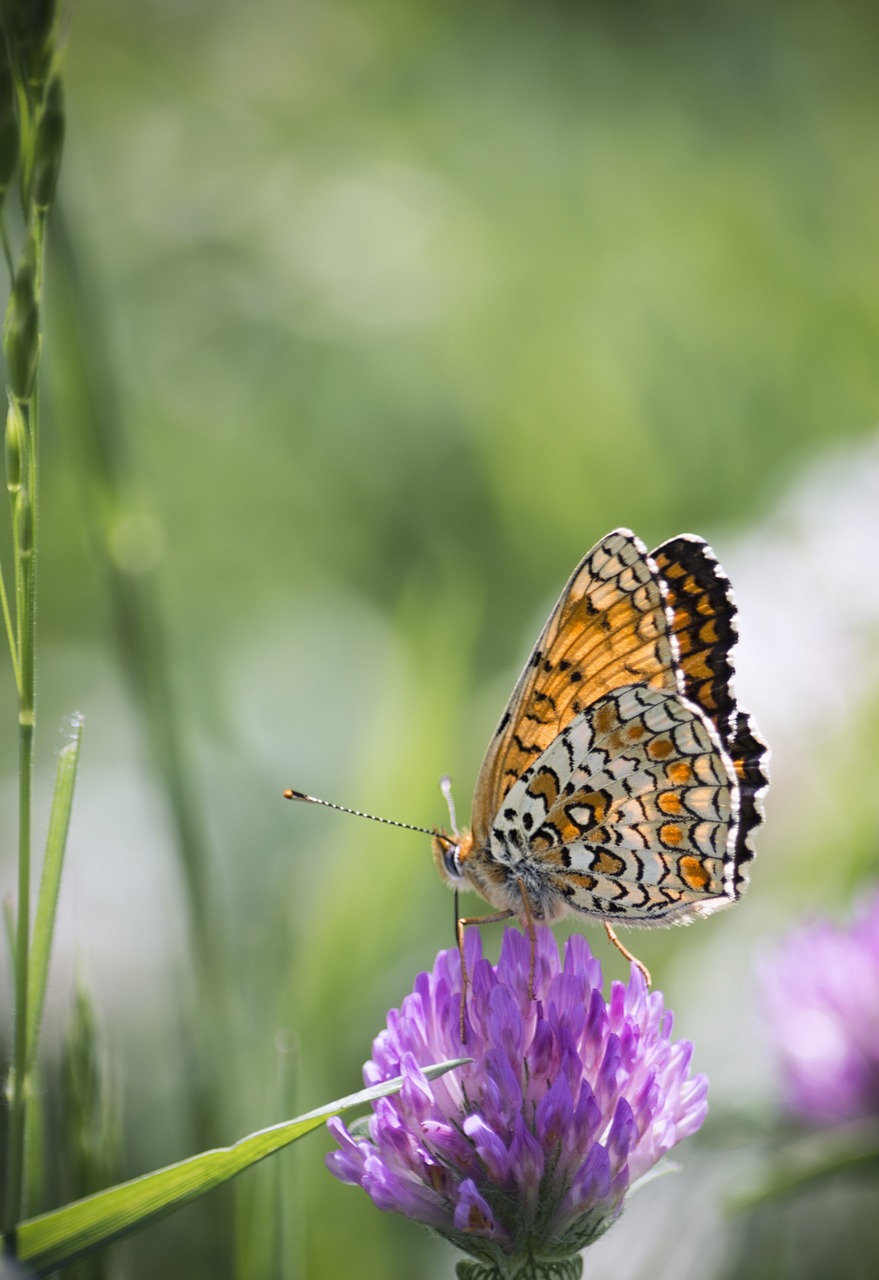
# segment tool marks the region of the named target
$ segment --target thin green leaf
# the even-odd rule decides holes
[[[20,1223],[15,1238],[17,1257],[39,1276],[67,1265],[89,1252],[135,1230],[180,1207],[307,1134],[338,1113],[397,1091],[402,1085],[401,1077],[346,1097],[294,1119],[251,1134],[230,1147],[211,1150]],[[456,1059],[423,1069],[427,1078],[434,1078],[470,1059]]]
[[[750,1189],[737,1197],[731,1207],[735,1211],[747,1210],[764,1203],[793,1196],[810,1185],[838,1175],[861,1176],[879,1174],[879,1123],[864,1121],[806,1135],[791,1142],[777,1151],[765,1172]]]
[[[71,811],[84,718],[75,714],[70,723],[69,740],[61,750],[58,762],[30,955],[30,976],[31,988],[27,1048],[27,1071],[32,1070],[36,1056],[43,1009],[59,891]]]

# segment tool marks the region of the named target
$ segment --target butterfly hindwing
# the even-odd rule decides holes
[[[733,901],[733,850],[736,838],[738,795],[734,768],[707,717],[677,694],[643,685],[622,686],[601,698],[572,721],[510,790],[492,833],[495,855],[500,861],[519,850],[525,860],[537,860],[548,882],[547,917],[553,915],[552,894],[572,909],[596,917],[646,925],[687,920]]]
[[[734,889],[737,898],[748,884],[748,875],[744,864],[751,861],[755,854],[753,839],[754,833],[764,820],[763,799],[769,784],[768,766],[769,756],[768,747],[759,734],[754,718],[746,711],[739,709],[736,716],[736,728],[728,749],[739,782],[740,804],[740,818],[734,855],[735,867]]]
[[[638,682],[652,688],[677,692],[681,688],[665,585],[643,543],[628,530],[615,530],[600,541],[575,569],[535,646],[489,746],[478,777],[473,804],[473,836],[477,846],[487,840],[492,821],[516,781],[583,709],[615,688]]]

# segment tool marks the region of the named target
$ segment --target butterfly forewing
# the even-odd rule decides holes
[[[604,919],[618,918],[632,924],[672,923],[705,913],[731,901],[738,793],[734,769],[707,717],[677,694],[641,685],[624,686],[604,696],[572,721],[512,788],[492,831],[492,855],[500,861],[519,849],[526,863],[532,859],[542,867],[546,889],[543,913],[550,919],[566,907]]]
[[[683,677],[685,694],[708,714],[724,741],[728,741],[734,726],[735,702],[732,686],[733,668],[731,652],[737,638],[736,609],[729,581],[706,542],[692,535],[683,535],[667,541],[651,553],[666,584],[673,621],[672,628],[678,644],[678,661]]]
[[[676,647],[670,633],[671,619],[666,600],[666,587],[642,542],[628,530],[616,530],[600,541],[574,571],[549,619],[516,686],[482,763],[475,791],[472,820],[474,842],[478,848],[487,841],[493,819],[514,783],[584,708],[614,689],[637,682],[659,690],[678,691],[680,678],[675,663]]]

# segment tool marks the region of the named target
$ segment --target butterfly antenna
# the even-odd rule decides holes
[[[433,836],[435,832],[429,829],[398,821],[376,816],[368,813],[336,804],[301,792],[293,789],[286,789],[283,794],[285,798],[323,806],[337,811],[354,815],[384,824]]]
[[[447,774],[440,778],[440,786],[447,803],[452,831],[455,836],[459,835],[456,820],[456,811],[451,789],[451,779]]]

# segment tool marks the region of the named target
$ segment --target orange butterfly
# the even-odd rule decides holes
[[[650,553],[633,532],[618,529],[602,539],[577,566],[538,639],[491,740],[477,778],[470,830],[433,833],[432,850],[440,874],[454,889],[474,889],[496,909],[492,915],[458,920],[458,939],[463,961],[463,930],[468,924],[515,917],[533,934],[534,925],[573,911],[603,921],[610,939],[650,977],[614,934],[613,923],[646,927],[687,922],[732,904],[746,887],[753,833],[762,820],[762,797],[768,785],[768,751],[751,717],[737,706],[732,686],[736,610],[728,580],[706,542],[692,535],[677,536]],[[289,790],[286,797],[325,803]]]

